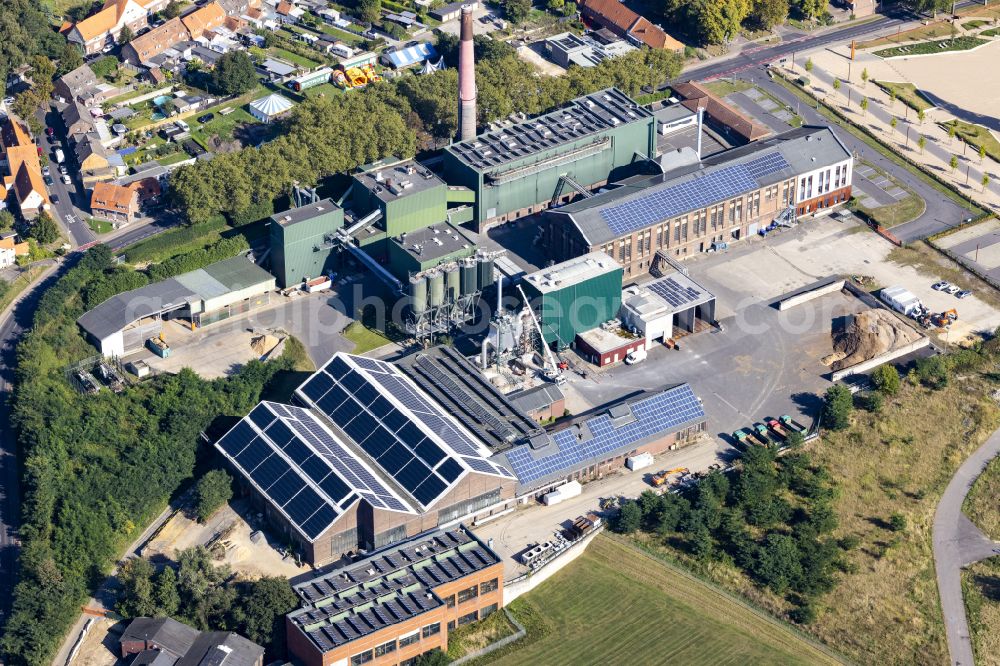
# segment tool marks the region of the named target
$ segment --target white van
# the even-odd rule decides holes
[[[642,347],[635,350],[628,354],[625,359],[625,363],[630,365],[639,363],[644,360],[645,360],[647,356],[646,348]]]

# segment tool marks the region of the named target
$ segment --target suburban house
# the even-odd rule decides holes
[[[637,46],[645,45],[655,49],[662,49],[674,52],[683,52],[685,46],[642,16],[633,11],[617,0],[581,0],[578,4],[581,16],[586,23],[595,27],[606,28],[618,36],[629,41]]]
[[[68,101],[78,101],[80,94],[98,86],[98,79],[88,65],[84,64],[59,78],[54,82],[54,93],[58,96]]]
[[[114,45],[125,26],[134,34],[148,25],[148,16],[165,8],[170,0],[106,0],[101,10],[74,24],[64,24],[61,30],[66,36],[69,42],[79,45],[87,55],[101,52],[106,46]]]
[[[92,187],[94,183],[112,180],[124,173],[124,163],[119,155],[108,151],[102,144],[99,136],[95,132],[76,137],[75,154],[84,187]]]
[[[122,659],[136,655],[127,662],[133,664],[164,666],[169,664],[188,665],[263,666],[264,648],[238,634],[223,631],[203,632],[166,617],[138,617],[133,620],[121,635],[120,642]]]
[[[12,251],[15,257],[26,256],[30,253],[30,247],[28,242],[19,242],[16,232],[7,232],[0,235],[0,250],[7,250]]]
[[[224,25],[226,21],[226,13],[222,7],[218,2],[212,2],[205,5],[199,9],[180,18],[193,41],[202,37],[207,32],[215,29]]]
[[[126,224],[134,220],[138,213],[138,192],[134,189],[127,187],[104,182],[99,182],[94,185],[90,201],[91,211],[94,216],[114,222]]]
[[[62,115],[67,132],[67,136],[71,137],[95,131],[94,119],[88,109],[78,102],[74,101],[67,105],[63,111]]]
[[[121,55],[123,60],[135,66],[142,65],[177,43],[189,39],[190,35],[187,28],[180,18],[173,18],[142,36],[136,38],[122,48]]]
[[[281,0],[275,7],[276,20],[281,23],[297,24],[305,13],[303,9],[286,0]]]
[[[33,219],[49,207],[50,203],[41,172],[37,146],[31,138],[25,126],[11,114],[6,118],[0,131],[0,141],[5,172],[0,183],[0,201],[5,201],[12,192],[24,218]]]
[[[242,16],[251,10],[261,6],[261,0],[217,0],[218,4],[222,7],[225,13],[230,16]]]

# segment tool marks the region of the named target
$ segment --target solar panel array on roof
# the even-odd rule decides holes
[[[298,389],[298,394],[323,413],[424,507],[428,507],[451,488],[469,467],[461,462],[466,458],[483,458],[488,452],[450,420],[450,416],[423,395],[412,382],[389,363],[339,353]],[[491,474],[510,477],[510,472],[490,464]]]
[[[311,541],[320,535],[352,504],[361,496],[376,507],[399,511],[412,511],[396,495],[377,479],[369,468],[349,454],[330,432],[324,428],[308,410],[263,401],[216,443],[216,447]]]
[[[672,306],[676,308],[688,303],[700,300],[705,293],[693,287],[679,284],[674,278],[667,278],[665,279],[656,281],[647,285],[650,291],[666,300]]]
[[[681,425],[704,417],[704,411],[700,402],[688,385],[685,384],[630,404],[635,420],[616,427],[607,414],[588,419],[585,423],[592,437],[583,441],[578,440],[577,428],[571,427],[555,433],[552,438],[560,450],[552,455],[534,459],[529,446],[518,447],[505,453],[521,484],[527,483],[555,473],[573,469],[586,461],[603,460],[612,452],[650,437],[664,433]]]
[[[781,153],[775,152],[760,156],[746,163],[733,165],[669,187],[657,189],[650,193],[602,210],[601,215],[613,233],[620,235],[649,226],[679,214],[706,207],[759,188],[758,180],[790,166]]]

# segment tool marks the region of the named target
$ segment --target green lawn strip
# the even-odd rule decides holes
[[[988,24],[988,21],[980,19],[974,20],[963,23],[961,27],[966,30],[974,30]]]
[[[980,37],[994,37],[1000,35],[1000,29],[995,28],[988,30],[984,31],[979,34]]]
[[[926,39],[948,36],[951,34],[951,27],[949,23],[941,21],[916,28],[908,31],[858,44],[857,48],[864,49]]]
[[[961,121],[955,120],[948,123],[943,123],[942,126],[947,130],[949,126],[955,126],[956,130],[956,135],[961,139],[979,151],[980,147],[985,147],[987,155],[994,160],[1000,162],[1000,142],[989,130],[982,126],[968,123]]]
[[[271,47],[269,50],[272,55],[278,58],[306,68],[313,68],[319,65],[321,62],[309,59],[287,50],[279,47]]]
[[[387,337],[378,331],[365,327],[360,321],[354,321],[345,328],[340,334],[346,339],[356,344],[352,353],[357,354],[362,354],[378,348],[390,343],[392,341]]]
[[[753,85],[747,82],[736,80],[720,79],[703,84],[703,87],[713,94],[719,97],[724,97],[733,93],[745,91],[753,87]]]
[[[182,150],[179,151],[158,159],[156,161],[163,166],[169,166],[191,159],[191,156]]]
[[[899,47],[895,47],[874,52],[877,57],[888,58],[898,56],[910,56],[969,50],[986,43],[988,40],[980,39],[976,37],[963,36],[952,39],[936,40]]]
[[[818,107],[819,113],[841,127],[893,162],[924,182],[959,205],[970,210],[970,217],[979,217],[987,212],[974,202],[966,198],[947,185],[933,177],[886,146],[872,136],[832,110],[829,106],[820,102],[796,85],[779,76],[775,76],[774,80],[811,106]]]
[[[7,288],[0,297],[0,312],[4,311],[9,305],[43,273],[46,267],[39,265],[34,265],[29,267],[8,284]]]
[[[914,84],[908,83],[903,83],[879,81],[873,81],[878,87],[882,89],[888,94],[895,93],[897,99],[901,101],[909,107],[917,111],[932,109],[934,105],[921,94]]]
[[[642,664],[649,663],[702,664],[735,663],[802,664],[837,664],[838,660],[788,628],[784,623],[753,609],[729,595],[623,541],[602,535],[593,540],[582,555],[539,587],[511,604],[512,613],[528,629],[528,636],[497,653],[484,656],[474,663],[521,664]],[[526,606],[542,619],[529,626],[522,618],[521,611]],[[543,636],[535,628],[541,625]]]
[[[111,232],[114,227],[110,221],[88,217],[87,222],[88,225],[93,232],[100,235]]]

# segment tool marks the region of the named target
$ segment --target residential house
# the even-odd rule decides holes
[[[162,194],[162,187],[158,178],[150,176],[145,177],[126,183],[119,181],[120,184],[136,192],[138,199],[138,205],[140,209],[145,209],[154,206],[160,202],[160,198]]]
[[[64,24],[62,31],[69,42],[79,45],[86,54],[98,53],[107,46],[113,45],[117,41],[122,30],[127,27],[135,34],[148,25],[149,14],[160,11],[168,4],[170,0],[106,0],[102,8],[97,12],[74,24]]]
[[[10,249],[0,246],[0,269],[5,269],[15,264],[16,256],[13,249]]]
[[[461,14],[461,8],[468,4],[472,5],[473,11],[479,10],[479,2],[475,0],[469,3],[463,2],[456,2],[444,5],[436,9],[432,9],[429,13],[430,17],[435,19],[441,22],[445,22],[459,19]]]
[[[96,217],[123,224],[128,224],[138,215],[139,207],[138,202],[140,197],[135,189],[105,182],[96,182],[90,199],[91,213]]]
[[[316,13],[323,21],[329,24],[335,24],[341,17],[340,11],[327,7],[318,10]]]
[[[54,82],[54,94],[68,101],[78,101],[81,95],[98,86],[99,82],[96,76],[86,63],[59,78]]]
[[[275,7],[276,20],[280,23],[291,24],[296,24],[300,22],[306,11],[286,0],[281,0]]]
[[[0,249],[9,250],[13,251],[14,257],[26,256],[30,254],[30,246],[28,242],[23,241],[19,241],[16,232],[10,232],[0,233]]]
[[[218,2],[212,2],[207,4],[195,11],[180,18],[193,41],[202,37],[207,32],[224,25],[226,20],[226,13],[222,7]]]
[[[261,0],[216,0],[228,16],[241,16],[247,13],[251,9],[261,7]]]
[[[169,20],[160,26],[141,36],[134,39],[122,48],[121,55],[123,60],[135,66],[143,65],[175,44],[190,39],[190,33],[180,17]]]
[[[237,634],[230,632],[201,632],[170,618],[162,617],[155,618],[139,617],[133,620],[120,636],[121,658],[137,655],[128,663],[156,665],[176,664],[205,665],[212,664],[230,666],[263,666],[264,648]]]
[[[628,40],[638,47],[644,45],[657,49],[663,49],[678,53],[684,51],[684,45],[666,33],[661,29],[617,0],[580,0],[578,7],[582,17],[587,24],[608,29],[620,37]]]
[[[43,180],[38,154],[38,148],[30,136],[26,127],[14,115],[8,115],[0,129],[0,140],[5,173],[0,184],[0,201],[6,200],[12,193],[24,218],[30,220],[49,208],[50,202]]]
[[[77,137],[74,150],[82,181],[86,188],[92,187],[95,183],[113,180],[124,173],[124,163],[119,155],[106,149],[96,133],[90,133]]]
[[[64,109],[62,113],[64,123],[69,137],[86,134],[95,131],[94,118],[88,109],[78,102],[70,102]]]

